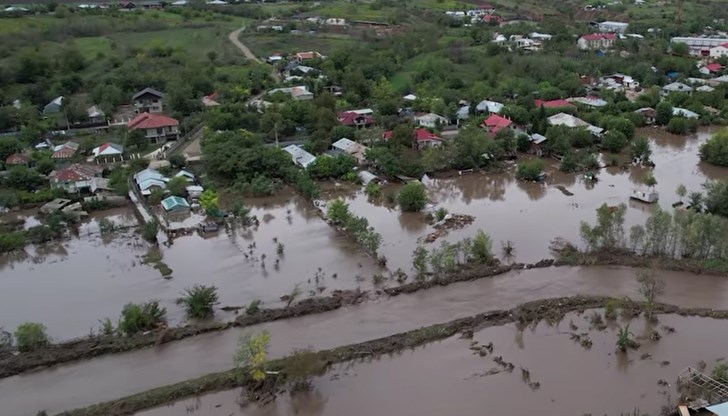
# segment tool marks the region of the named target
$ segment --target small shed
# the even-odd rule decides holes
[[[166,198],[161,202],[162,206],[166,212],[187,212],[190,210],[190,206],[188,202],[183,198],[176,196],[171,196]]]
[[[190,198],[199,198],[204,191],[204,187],[196,185],[186,186],[186,190]]]
[[[372,182],[379,182],[379,178],[375,175],[368,171],[360,171],[357,175],[358,178],[362,183],[365,186]]]
[[[187,182],[191,182],[191,183],[195,182],[195,175],[192,173],[186,170],[182,169],[178,173],[173,176],[176,177],[184,177]]]
[[[536,155],[540,157],[543,155],[543,151],[542,147],[543,143],[547,141],[547,137],[537,133],[533,133],[530,138],[531,144],[531,148]]]

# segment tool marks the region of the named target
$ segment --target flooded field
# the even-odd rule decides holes
[[[548,416],[592,414],[617,415],[638,409],[649,414],[657,414],[661,407],[677,397],[675,382],[678,374],[687,366],[697,366],[700,360],[707,362],[709,373],[717,361],[726,358],[728,339],[712,336],[728,330],[728,321],[667,315],[659,316],[659,323],[653,327],[641,319],[631,321],[630,327],[641,348],[624,353],[616,353],[617,323],[601,331],[590,326],[590,314],[597,311],[589,311],[583,315],[570,314],[556,327],[541,323],[537,327],[520,330],[514,325],[488,328],[475,333],[473,340],[482,345],[493,344],[493,350],[484,357],[470,349],[471,340],[455,337],[396,355],[371,361],[336,365],[326,375],[314,379],[314,391],[290,397],[287,393],[268,406],[241,408],[236,402],[240,391],[226,391],[139,413],[136,416],[176,416],[187,414],[211,416],[356,415],[470,415],[485,414],[523,415],[535,413]],[[570,338],[573,333],[586,334],[593,344],[588,349]],[[647,336],[654,328],[664,337],[658,341],[651,341]],[[677,331],[671,334],[662,329],[665,324]],[[502,357],[503,366],[493,361],[494,357]],[[520,368],[528,369],[528,381]],[[507,363],[513,364],[513,371],[507,369]],[[670,385],[658,385],[660,379]],[[694,342],[708,339],[715,342]]]
[[[385,299],[331,312],[263,324],[253,327],[206,334],[153,348],[76,362],[0,380],[0,407],[10,414],[34,416],[38,409],[45,408],[50,414],[116,398],[230,368],[238,339],[241,335],[267,329],[271,334],[270,357],[277,358],[290,354],[293,350],[308,347],[323,349],[365,341],[495,309],[510,309],[521,303],[544,298],[582,294],[640,298],[633,270],[624,268],[590,268],[563,267],[520,271],[494,278],[459,283],[444,287],[435,287],[422,292]],[[705,307],[728,310],[728,280],[721,277],[661,271],[658,276],[666,282],[665,293],[658,301],[685,307]],[[636,324],[632,330],[636,333],[641,329]],[[692,354],[690,348],[685,348],[685,354]]]
[[[472,173],[450,179],[433,180],[428,187],[431,200],[439,207],[445,207],[449,212],[473,215],[476,221],[464,228],[452,231],[443,239],[452,243],[474,236],[478,229],[486,231],[492,238],[494,251],[500,255],[501,242],[511,241],[515,243],[516,261],[531,262],[550,257],[549,242],[557,236],[580,244],[579,221],[594,222],[596,209],[604,203],[610,205],[627,204],[626,227],[643,222],[650,215],[651,205],[629,200],[632,188],[644,188],[641,181],[648,168],[634,166],[626,170],[619,168],[605,168],[599,174],[599,181],[595,184],[583,182],[578,175],[558,172],[558,161],[545,159],[549,178],[544,184],[526,183],[514,179],[514,165],[504,174]],[[678,198],[675,192],[678,185],[683,184],[691,191],[702,191],[701,185],[709,180],[728,178],[728,170],[699,162],[698,149],[710,136],[712,129],[703,130],[697,135],[685,137],[670,135],[661,130],[649,128],[638,132],[652,138],[653,159],[655,163],[654,175],[658,182],[656,189],[660,195],[659,205],[668,210]],[[365,216],[384,239],[379,252],[389,258],[388,267],[393,270],[399,268],[409,272],[411,268],[411,256],[419,241],[434,229],[425,223],[423,214],[400,213],[396,207],[372,204],[363,192],[352,192],[343,195],[356,215]],[[575,195],[567,197],[556,186],[562,186]],[[427,246],[440,244],[439,240]]]

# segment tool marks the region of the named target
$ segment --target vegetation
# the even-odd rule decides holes
[[[474,261],[478,263],[485,264],[491,263],[493,260],[493,256],[491,251],[492,247],[492,243],[489,235],[481,230],[478,231],[472,241],[471,251],[471,255]]]
[[[214,306],[218,304],[218,299],[217,288],[213,286],[195,285],[190,288],[186,288],[182,294],[182,297],[178,298],[176,302],[184,307],[188,318],[201,319],[207,318],[214,315]]]
[[[27,322],[18,326],[14,333],[15,341],[17,349],[22,352],[34,351],[35,350],[50,343],[50,339],[46,333],[46,327],[41,323],[31,322]]]
[[[365,193],[369,196],[373,198],[377,198],[381,195],[382,191],[381,190],[381,186],[375,182],[373,182],[373,181],[366,185],[365,189]]]
[[[435,213],[434,217],[437,222],[444,220],[448,213],[447,209],[443,207],[439,207],[435,212]]]
[[[158,328],[166,323],[166,309],[159,306],[159,301],[153,300],[142,304],[129,303],[124,306],[121,313],[121,317],[118,324],[118,328],[121,333],[128,336],[133,335],[139,332],[150,331]]]
[[[188,186],[188,182],[184,177],[178,176],[179,177],[174,177],[170,179],[167,183],[167,189],[171,195],[182,197],[186,197],[187,193],[186,188]]]
[[[616,344],[619,351],[625,352],[629,349],[635,349],[639,347],[639,344],[632,339],[633,334],[629,329],[629,324],[623,327],[619,327],[618,332],[618,338]]]
[[[427,273],[428,267],[428,253],[427,249],[422,246],[418,246],[414,251],[412,256],[413,268],[416,273],[416,278],[420,280],[424,279]]]
[[[156,220],[152,220],[154,221],[147,222],[142,225],[141,230],[142,237],[146,240],[152,242],[156,242],[159,229],[159,224]]]
[[[587,244],[588,250],[593,251],[608,251],[623,247],[624,238],[624,223],[626,208],[624,204],[614,207],[603,204],[597,211],[597,225],[591,226],[585,222],[581,222],[580,231],[582,240]]]
[[[639,285],[639,292],[645,299],[643,307],[646,319],[649,321],[655,320],[653,315],[657,296],[658,298],[664,291],[664,282],[655,278],[655,269],[643,269],[636,272],[637,281]]]
[[[425,186],[421,182],[413,181],[404,185],[400,191],[397,198],[401,210],[407,212],[419,212],[427,205],[427,194]]]
[[[721,166],[728,166],[728,129],[724,129],[714,134],[706,143],[704,143],[700,149],[700,159],[711,164]]]
[[[249,376],[256,381],[263,381],[266,377],[265,366],[267,358],[267,354],[270,341],[270,335],[265,329],[262,333],[254,335],[248,334],[240,338],[237,350],[234,357],[234,362],[237,370],[239,378]],[[248,372],[248,374],[243,373]]]
[[[540,180],[543,170],[544,164],[542,160],[538,159],[523,161],[518,163],[516,173],[516,177],[521,180],[532,181],[536,181]]]
[[[333,224],[342,227],[349,234],[353,236],[356,240],[365,250],[371,254],[376,254],[381,242],[381,235],[375,231],[373,227],[369,226],[367,218],[354,216],[349,210],[348,205],[340,198],[330,202],[327,211],[327,217]]]
[[[323,373],[327,365],[316,352],[310,349],[304,349],[300,350],[294,350],[284,369],[288,386],[291,394],[302,391],[309,391],[312,387],[312,380],[313,376]]]

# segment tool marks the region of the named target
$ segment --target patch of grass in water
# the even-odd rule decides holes
[[[142,258],[142,264],[152,265],[155,269],[159,271],[163,278],[167,279],[171,279],[173,271],[163,260],[163,256],[160,250],[156,248],[151,248]]]

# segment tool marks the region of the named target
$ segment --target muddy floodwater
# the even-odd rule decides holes
[[[555,268],[526,270],[497,277],[432,288],[422,292],[369,302],[356,306],[325,313],[202,335],[153,348],[80,361],[0,380],[0,408],[9,414],[34,416],[39,409],[47,409],[49,414],[114,399],[160,386],[231,368],[238,338],[244,334],[267,330],[271,333],[270,358],[286,356],[296,349],[311,347],[317,350],[361,342],[463,317],[494,309],[508,309],[524,302],[545,298],[580,294],[640,298],[633,270],[625,268],[591,268],[561,267]],[[671,272],[660,272],[658,277],[666,282],[665,293],[659,301],[684,307],[705,307],[728,310],[728,280],[722,277]],[[685,353],[693,359],[691,350],[684,343]],[[706,342],[691,349],[708,347],[712,342]],[[631,329],[637,334],[640,326]]]
[[[443,207],[452,213],[470,214],[476,221],[462,229],[452,231],[443,239],[453,243],[474,235],[479,228],[490,234],[495,252],[500,255],[502,243],[510,240],[515,243],[515,258],[522,262],[531,262],[550,257],[549,242],[557,236],[579,244],[579,225],[581,221],[593,222],[596,216],[595,210],[604,203],[610,205],[627,204],[626,228],[645,221],[651,211],[651,205],[629,200],[632,188],[644,188],[641,181],[648,168],[635,166],[626,169],[610,167],[600,170],[597,184],[585,183],[578,174],[566,174],[558,171],[558,162],[551,159],[544,159],[549,177],[543,184],[527,183],[514,179],[515,164],[502,174],[472,173],[453,178],[428,181],[429,197],[437,208]],[[689,191],[702,191],[701,185],[707,181],[728,178],[728,169],[713,166],[700,162],[698,154],[700,145],[708,139],[714,130],[707,128],[692,136],[675,136],[658,129],[646,128],[636,133],[652,138],[652,158],[655,163],[654,175],[658,183],[656,188],[660,196],[659,205],[664,209],[671,209],[672,204],[677,201],[676,188],[683,183]],[[388,268],[410,271],[412,252],[426,235],[435,230],[425,222],[423,214],[401,213],[397,207],[379,203],[371,203],[362,191],[343,194],[353,213],[368,218],[370,224],[384,237],[380,253],[388,257]],[[574,195],[568,197],[556,186],[562,186]],[[426,246],[441,244],[439,240]]]
[[[415,416],[500,414],[505,415],[537,414],[547,416],[578,415],[584,414],[617,415],[638,409],[649,414],[657,414],[661,407],[677,397],[675,382],[679,373],[687,366],[695,366],[702,360],[708,363],[708,373],[718,360],[724,359],[728,350],[728,338],[713,336],[728,330],[728,321],[667,315],[660,316],[658,325],[651,326],[641,319],[632,320],[630,327],[641,347],[625,354],[615,352],[616,331],[618,322],[601,331],[590,326],[590,314],[603,311],[588,311],[584,314],[569,314],[556,327],[543,323],[521,331],[514,325],[488,328],[475,333],[473,340],[455,337],[398,354],[369,361],[336,365],[326,375],[313,379],[314,391],[290,397],[287,393],[268,406],[240,408],[236,401],[240,390],[212,394],[139,413],[136,416],[177,416],[185,414],[212,416],[282,416],[287,415],[328,416],[410,415]],[[493,350],[483,357],[470,349],[472,340],[480,345],[493,344]],[[573,333],[587,335],[593,344],[588,349],[571,339]],[[662,340],[652,342],[647,335],[653,328],[662,334]],[[676,332],[666,333],[664,325],[674,328]],[[503,366],[492,360],[502,356]],[[526,381],[521,368],[527,369],[529,374]],[[506,363],[512,363],[514,368],[509,372]],[[670,385],[657,385],[661,379]],[[694,342],[708,339],[712,342]]]

